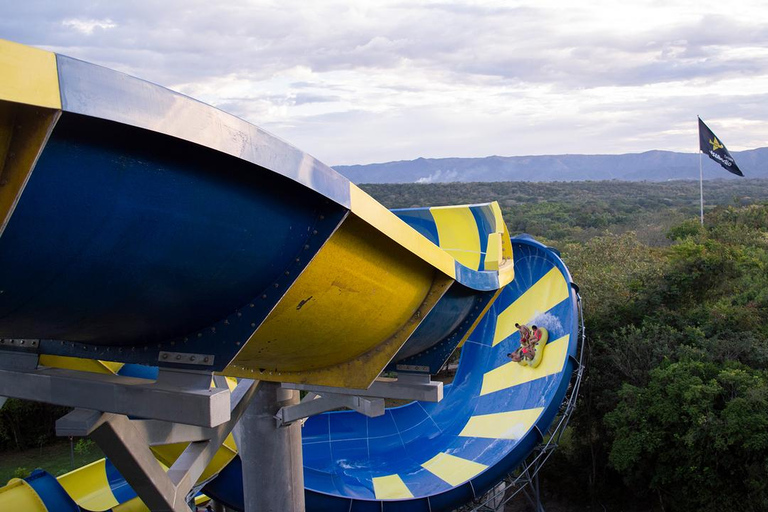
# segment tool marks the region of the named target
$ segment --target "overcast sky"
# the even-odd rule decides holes
[[[768,3],[764,1],[548,1],[267,1],[68,1],[0,0],[0,38],[37,46],[123,71],[195,97],[254,123],[331,165],[380,162],[428,157],[510,156],[573,153],[625,153],[658,149],[697,152],[697,113],[732,151],[768,146]]]

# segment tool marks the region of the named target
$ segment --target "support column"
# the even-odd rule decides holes
[[[283,389],[279,383],[262,382],[237,427],[239,436],[239,448],[243,471],[244,504],[246,512],[303,512],[305,508],[301,435],[301,427],[298,423],[278,428],[275,416],[281,407],[297,404],[299,400],[299,391]]]

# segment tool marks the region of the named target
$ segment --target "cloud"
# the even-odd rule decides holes
[[[85,19],[69,18],[62,21],[62,25],[73,29],[83,34],[88,35],[93,34],[94,30],[98,28],[103,30],[115,28],[117,26],[111,19],[107,18],[99,20],[93,19]]]
[[[578,153],[612,153],[653,149],[695,150],[695,115],[722,118],[729,128],[729,150],[763,145],[768,135],[762,114],[768,75],[768,10],[762,2],[737,0],[724,12],[719,2],[678,0],[623,4],[607,0],[575,3],[550,0],[527,2],[456,0],[409,2],[382,0],[373,2],[319,1],[294,6],[273,0],[219,4],[198,0],[115,2],[31,0],[7,4],[0,25],[2,37],[94,62],[159,83],[217,106],[268,129],[332,165],[427,157]]]

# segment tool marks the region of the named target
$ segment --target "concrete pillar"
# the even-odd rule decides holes
[[[305,511],[302,450],[301,443],[301,425],[298,423],[285,427],[278,428],[275,416],[281,407],[299,403],[299,391],[282,389],[278,383],[261,382],[252,401],[238,424],[239,450],[242,462],[243,472],[244,503],[246,512],[301,512]]]

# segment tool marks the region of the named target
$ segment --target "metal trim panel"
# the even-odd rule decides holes
[[[321,162],[268,132],[232,115],[161,86],[110,69],[62,55],[56,55],[61,91],[61,107],[66,111],[113,121],[168,135],[222,152],[260,166],[287,177],[322,194],[341,205],[350,208],[349,180]]]

